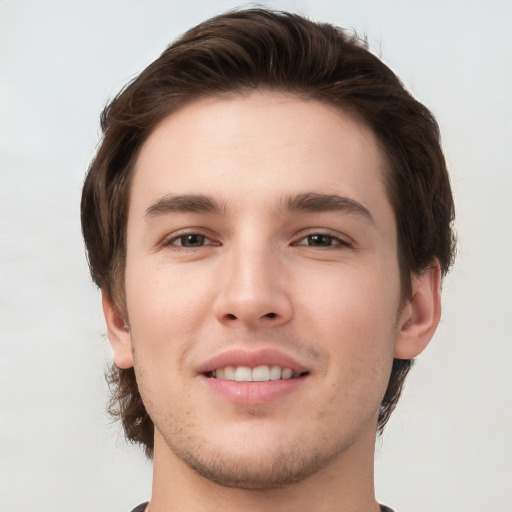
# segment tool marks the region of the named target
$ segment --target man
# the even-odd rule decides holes
[[[440,284],[453,259],[453,201],[436,123],[429,111],[406,92],[397,77],[357,39],[330,25],[313,23],[297,15],[258,9],[224,14],[193,28],[172,45],[115,98],[102,115],[104,138],[85,180],[82,202],[82,224],[93,279],[102,290],[104,312],[114,353],[112,408],[122,421],[128,439],[142,444],[155,465],[151,502],[135,509],[140,511],[389,511],[376,503],[373,486],[373,455],[376,432],[382,431],[398,399],[411,362],[428,344],[440,319]]]

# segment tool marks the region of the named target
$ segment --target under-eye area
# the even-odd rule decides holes
[[[260,382],[282,380],[296,379],[300,377],[306,376],[309,372],[297,372],[293,371],[289,368],[282,367],[278,365],[261,365],[253,368],[246,366],[228,366],[207,372],[206,376],[210,378],[228,380],[242,382]]]

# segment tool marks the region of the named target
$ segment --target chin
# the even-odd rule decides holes
[[[252,457],[224,454],[212,454],[207,457],[200,457],[192,453],[181,454],[182,461],[204,478],[223,486],[245,489],[264,490],[275,489],[297,483],[311,476],[330,463],[335,455],[316,452],[305,453],[300,448],[296,447],[294,449],[278,451],[271,455],[260,457],[256,460]]]
[[[300,482],[317,473],[330,464],[347,450],[352,443],[339,440],[337,446],[331,443],[320,444],[299,435],[294,442],[288,441],[286,446],[280,445],[276,446],[275,439],[287,439],[280,436],[273,436],[274,442],[266,445],[261,438],[255,443],[247,442],[220,448],[212,446],[212,439],[194,443],[180,443],[175,436],[166,442],[168,449],[187,466],[206,479],[222,486],[243,489],[264,490],[277,489]]]

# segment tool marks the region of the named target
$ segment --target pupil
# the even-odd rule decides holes
[[[202,245],[204,242],[204,235],[192,234],[182,237],[182,245],[188,247],[194,247]]]
[[[327,235],[324,235],[319,234],[315,235],[310,235],[309,239],[312,245],[321,246],[327,246],[331,245],[331,237]]]

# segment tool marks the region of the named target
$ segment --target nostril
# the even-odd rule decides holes
[[[262,321],[265,319],[276,319],[280,318],[280,315],[274,312],[270,312],[260,316],[256,314],[253,318],[252,314],[241,314],[239,315],[231,313],[225,313],[223,316],[224,321],[228,321],[231,322],[236,320],[240,320],[243,322],[258,321]]]

